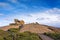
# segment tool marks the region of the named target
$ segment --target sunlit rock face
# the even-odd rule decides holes
[[[22,20],[14,19],[14,23],[10,23],[10,25],[24,25],[24,21]]]

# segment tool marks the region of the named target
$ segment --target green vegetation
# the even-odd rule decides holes
[[[4,40],[3,37],[0,36],[0,40]]]
[[[5,31],[1,30],[0,31],[0,36],[1,36],[5,37],[9,35],[9,33]]]
[[[60,40],[60,33],[43,33],[48,36],[49,36],[54,39],[56,40]]]
[[[39,36],[37,34],[33,33],[27,31],[22,33],[19,32],[19,29],[13,28],[12,28],[7,31],[0,30],[0,40],[40,40]]]
[[[28,32],[21,33],[17,35],[19,35],[17,39],[18,40],[40,40],[37,34],[31,33],[27,31]]]
[[[7,30],[9,31],[7,32],[15,33],[19,32],[19,29],[17,28],[11,28]]]

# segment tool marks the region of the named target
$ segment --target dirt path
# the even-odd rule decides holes
[[[43,40],[55,40],[47,36],[42,34],[38,34],[41,38]]]

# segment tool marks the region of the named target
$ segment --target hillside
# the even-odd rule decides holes
[[[16,40],[14,39],[21,40],[19,39],[24,40],[22,39],[26,40],[30,40],[28,39],[35,40],[52,40],[57,39],[55,40],[60,40],[60,33],[59,35],[60,31],[60,28],[57,28],[50,26],[37,23],[38,22],[34,23],[24,24],[25,22],[22,20],[18,21],[20,20],[15,19],[15,22],[13,23],[11,23],[7,26],[1,27],[0,30],[1,28],[0,33],[0,37],[1,35],[0,39],[2,37],[3,37],[2,40],[10,40],[8,39],[12,40],[12,39]],[[8,31],[7,32],[7,30],[8,30]],[[14,35],[13,36],[13,34],[14,34]],[[58,36],[57,37],[57,35],[58,35]],[[7,39],[7,37],[8,37],[8,38]],[[11,38],[12,37],[14,38]]]
[[[60,33],[60,28],[52,27],[51,26],[47,28],[57,33]]]
[[[5,31],[6,31],[11,28],[19,28],[20,25],[23,24],[23,26],[20,30],[20,32],[29,31],[33,33],[39,33],[52,32],[60,32],[60,29],[52,27],[52,26],[45,25],[37,23],[34,23],[24,24],[24,21],[20,21],[16,19],[15,20],[14,19],[15,23],[11,23],[7,26],[1,27],[0,29],[4,30]]]
[[[24,24],[24,25],[20,30],[20,32],[29,31],[34,33],[38,33],[51,32],[55,32],[49,29],[48,28],[48,27],[43,25],[34,23],[29,23],[31,24]],[[11,28],[18,28],[20,26],[18,25],[8,25],[10,26],[1,27],[0,29],[1,29],[5,31],[6,31]]]
[[[51,30],[47,28],[49,27],[46,27],[46,26],[34,23],[30,23],[32,24],[25,24],[24,26],[20,31],[20,32],[29,31],[35,33],[41,33],[50,32],[54,32]]]

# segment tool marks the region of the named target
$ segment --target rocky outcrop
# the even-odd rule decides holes
[[[24,21],[22,20],[14,19],[14,23],[10,23],[10,25],[24,25]]]
[[[7,26],[1,27],[0,29],[4,30],[5,31],[11,28],[19,28],[19,26],[24,25],[24,21],[22,20],[14,19],[14,23],[11,23]]]

